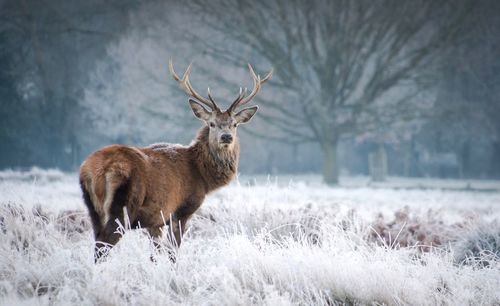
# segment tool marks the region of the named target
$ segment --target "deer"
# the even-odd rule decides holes
[[[170,59],[169,70],[171,75],[189,97],[188,102],[195,117],[204,122],[190,145],[159,143],[143,147],[115,144],[104,147],[89,155],[83,162],[80,168],[79,179],[84,201],[90,217],[95,241],[95,249],[94,258],[96,262],[121,240],[122,234],[116,229],[127,220],[130,227],[146,229],[158,249],[165,225],[169,228],[168,234],[175,247],[179,247],[188,221],[202,204],[207,194],[230,183],[237,173],[240,149],[237,133],[238,126],[249,122],[258,110],[256,105],[238,110],[238,108],[250,102],[261,89],[262,85],[272,77],[273,69],[263,78],[256,74],[252,66],[247,64],[253,81],[253,88],[249,95],[241,87],[237,97],[225,111],[218,106],[208,87],[208,99],[195,91],[189,79],[192,63],[187,68],[181,78],[177,75]]]

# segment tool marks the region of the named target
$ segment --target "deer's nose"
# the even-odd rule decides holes
[[[226,143],[228,144],[232,142],[233,138],[231,134],[223,134],[221,137],[221,141],[222,143]]]

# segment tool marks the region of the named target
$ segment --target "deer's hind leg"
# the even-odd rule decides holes
[[[162,230],[163,226],[151,226],[147,228],[147,230],[150,236],[152,241],[155,248],[158,252],[161,252],[161,245],[160,241],[162,236],[163,231]],[[151,260],[155,262],[156,261],[153,254],[151,256]]]
[[[96,237],[96,244],[95,257],[96,261],[108,252],[110,247],[113,247],[121,238],[122,234],[118,229],[120,225],[125,226],[125,218],[124,209],[126,209],[130,224],[134,222],[136,218],[136,207],[140,205],[140,193],[137,193],[134,189],[129,178],[123,180],[115,186],[118,188],[113,188],[114,184],[109,184],[109,189],[107,188],[106,193],[111,192],[109,199],[105,199],[110,203],[105,203],[104,207],[108,210],[104,220],[105,224],[102,229]]]
[[[83,199],[86,206],[88,210],[92,225],[94,234],[94,238],[97,238],[102,229],[102,225],[98,214],[94,206],[94,204],[91,198],[90,194],[82,180],[81,179],[80,184],[83,195]]]

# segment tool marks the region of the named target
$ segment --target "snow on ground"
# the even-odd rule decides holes
[[[0,305],[36,304],[73,305],[117,305],[246,305],[251,304],[290,305],[375,304],[408,305],[491,305],[500,303],[500,183],[496,181],[474,181],[410,179],[392,178],[387,182],[374,184],[363,178],[343,178],[340,187],[332,188],[321,184],[318,176],[268,178],[264,177],[253,178],[242,176],[230,186],[221,189],[208,197],[199,212],[192,220],[174,265],[165,253],[157,252],[146,235],[140,231],[128,231],[105,261],[94,265],[92,235],[80,193],[76,174],[67,174],[54,170],[34,169],[26,172],[0,171]],[[156,263],[149,260],[152,254],[157,258]],[[164,248],[170,246],[165,239]]]

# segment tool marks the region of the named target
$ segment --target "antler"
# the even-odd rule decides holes
[[[237,107],[245,104],[251,101],[254,97],[260,90],[262,85],[263,84],[271,78],[273,72],[273,68],[262,80],[258,74],[257,76],[253,68],[249,63],[248,65],[249,69],[253,79],[253,83],[254,83],[252,92],[247,96],[245,97],[246,93],[246,89],[244,90],[243,91],[241,87],[240,89],[240,93],[236,100],[234,101],[228,109],[228,113],[234,111]]]
[[[176,74],[173,67],[172,61],[170,58],[169,63],[169,69],[171,74],[175,81],[177,81],[185,92],[207,106],[213,111],[220,110],[219,108],[211,96],[210,89],[208,89],[208,95],[209,99],[207,99],[202,96],[195,91],[192,86],[189,79],[189,74],[192,67],[192,63],[190,63],[184,74],[181,78]]]

